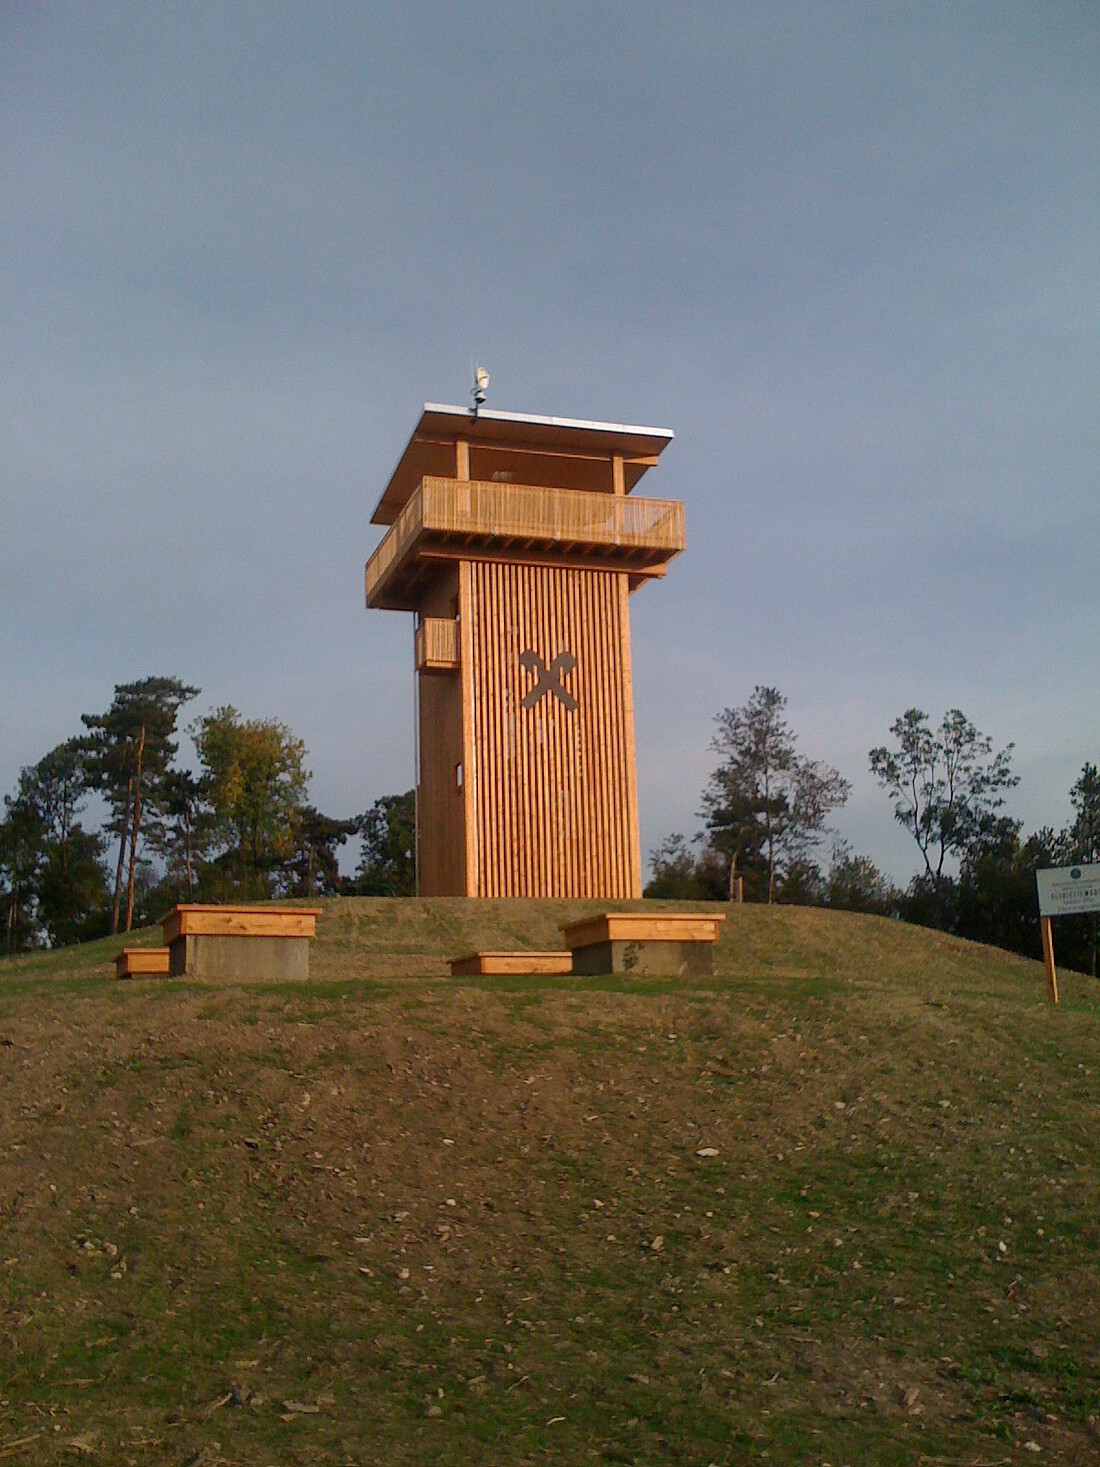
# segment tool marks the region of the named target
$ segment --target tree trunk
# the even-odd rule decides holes
[[[127,887],[127,901],[125,931],[130,932],[132,928],[137,844],[139,838],[142,809],[141,788],[142,759],[146,733],[144,723],[141,727],[137,750],[134,780],[134,789]]]
[[[189,899],[193,899],[194,889],[194,881],[192,851],[192,827],[190,806],[186,805],[184,814],[185,834],[185,866],[187,889]]]
[[[111,934],[117,934],[119,927],[123,878],[125,867],[125,858],[129,834],[130,816],[133,791],[133,776],[127,782],[126,798],[121,825],[120,844],[116,871],[112,912]]]

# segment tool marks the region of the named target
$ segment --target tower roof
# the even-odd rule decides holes
[[[456,443],[465,441],[471,450],[470,478],[611,492],[610,464],[613,457],[623,458],[623,486],[628,493],[674,436],[669,429],[512,413],[482,408],[477,414],[459,406],[427,404],[372,516],[372,523],[392,524],[424,476],[455,477]]]

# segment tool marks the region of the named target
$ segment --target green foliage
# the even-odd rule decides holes
[[[37,877],[43,858],[43,842],[41,824],[33,805],[21,787],[14,796],[5,796],[5,816],[0,825],[0,900],[3,904],[4,944],[8,954],[31,949],[36,945],[35,906]]]
[[[203,770],[202,790],[213,814],[215,831],[224,849],[218,862],[229,887],[242,897],[270,896],[277,885],[279,866],[294,853],[295,824],[304,801],[309,776],[304,767],[305,744],[275,719],[243,720],[235,708],[226,706],[196,721],[191,731]]]
[[[825,885],[821,870],[815,862],[805,857],[796,857],[788,862],[783,874],[776,898],[781,903],[805,906],[823,905],[825,898]]]
[[[721,901],[727,900],[728,878],[725,863],[720,853],[712,847],[704,845],[697,856],[692,853],[689,843],[682,834],[672,834],[652,853],[650,859],[653,876],[644,893],[647,898],[662,899]]]
[[[887,916],[896,911],[900,895],[892,884],[869,858],[853,852],[845,841],[837,841],[834,845],[831,863],[824,881],[824,903],[835,909],[864,912]]]
[[[415,789],[400,795],[383,796],[354,823],[362,839],[362,853],[353,890],[362,895],[382,895],[405,896],[414,894],[416,889],[415,851],[416,809]]]
[[[703,794],[703,812],[711,844],[728,858],[731,878],[746,866],[764,866],[766,900],[774,900],[780,880],[797,874],[797,884],[804,884],[812,852],[822,838],[828,814],[845,803],[851,787],[835,768],[798,756],[795,735],[783,716],[786,699],[774,688],[758,686],[742,708],[728,708],[716,716],[719,730],[711,745],[721,760]]]
[[[646,897],[685,899],[763,901],[807,905],[830,901],[830,885],[813,856],[825,834],[827,816],[846,801],[851,786],[834,768],[797,755],[795,736],[783,716],[786,700],[776,689],[758,686],[744,708],[726,709],[718,717],[719,731],[711,746],[723,756],[702,795],[706,831],[690,843],[681,835],[671,835],[651,855],[652,879],[645,889]],[[845,846],[847,866],[831,872],[833,903],[880,911],[889,886],[869,861],[852,856]],[[700,845],[699,855],[692,854],[691,843]]]
[[[124,872],[126,879],[125,931],[133,924],[135,892],[143,840],[151,827],[154,831],[154,845],[167,802],[169,774],[177,749],[175,734],[180,707],[200,692],[177,679],[154,676],[116,686],[112,703],[104,715],[81,715],[89,734],[84,741],[91,780],[111,804],[112,815],[107,828],[118,840],[111,931],[119,927]]]
[[[1100,775],[1095,764],[1086,763],[1070,794],[1075,814],[1074,824],[1063,834],[1068,861],[1091,865],[1100,862]],[[1100,943],[1100,917],[1095,913],[1087,916],[1072,918],[1065,925],[1069,930],[1065,935],[1078,966],[1097,977]],[[1065,944],[1060,931],[1060,947]]]
[[[160,852],[166,863],[166,881],[172,890],[180,894],[178,899],[192,901],[196,899],[199,866],[207,854],[213,838],[213,823],[211,814],[204,802],[202,787],[199,781],[189,770],[170,769],[164,783],[163,823],[159,845]]]
[[[1054,864],[1051,851],[1041,833],[1021,845],[1018,823],[1006,819],[990,830],[982,842],[967,850],[957,881],[940,881],[938,893],[945,910],[934,924],[974,940],[986,942],[1036,958],[1040,953],[1040,945],[1034,872],[1037,867]]]
[[[89,784],[88,755],[84,741],[75,738],[54,748],[35,765],[22,770],[16,794],[6,799],[7,815],[0,829],[0,879],[3,883],[8,952],[34,946],[42,939],[54,945],[100,935],[106,923],[106,881],[101,863],[102,839],[84,830],[78,819],[87,798]]]
[[[106,876],[103,864],[103,838],[96,832],[90,832],[77,825],[70,832],[64,846],[50,846],[38,877],[37,892],[37,917],[52,947],[86,941],[104,936],[109,930],[110,914]]]
[[[64,848],[85,805],[90,781],[87,753],[81,740],[73,739],[59,745],[28,770],[21,771],[20,796],[29,802],[36,812],[45,843]]]
[[[1083,766],[1081,774],[1070,793],[1071,802],[1075,811],[1075,821],[1068,834],[1073,858],[1085,864],[1100,863],[1100,775],[1095,764],[1087,763]]]
[[[234,708],[222,708],[197,721],[193,728],[202,768],[201,778],[177,765],[176,725],[181,705],[199,691],[173,678],[148,678],[118,686],[106,713],[82,715],[86,733],[61,745],[22,772],[16,790],[6,797],[0,828],[0,945],[10,953],[89,940],[103,933],[155,920],[178,901],[222,901],[287,895],[326,896],[343,889],[336,853],[359,823],[333,819],[305,804],[304,745],[276,720],[242,720]],[[101,830],[86,830],[79,820],[91,792],[102,793],[110,810]],[[108,836],[115,842],[113,897],[103,863]]]
[[[1035,885],[1036,870],[1100,860],[1100,776],[1095,765],[1086,763],[1070,794],[1075,813],[1074,823],[1060,833],[1047,826],[1021,841],[1020,822],[1001,813],[1005,791],[1019,783],[1009,766],[1013,744],[994,754],[992,743],[958,710],[949,710],[936,730],[920,709],[910,709],[890,727],[897,747],[872,749],[870,767],[892,800],[896,820],[913,834],[925,866],[898,901],[897,910],[905,919],[1037,958],[1040,942]],[[1059,964],[1096,975],[1098,940],[1096,915],[1060,918],[1057,942]],[[946,868],[949,857],[958,861],[957,876]]]
[[[650,898],[690,899],[699,896],[697,873],[697,860],[684,836],[677,832],[666,838],[658,848],[651,852],[650,861],[652,879],[645,888],[645,897]]]
[[[343,889],[344,883],[339,871],[337,849],[359,828],[356,820],[339,820],[326,816],[312,806],[305,806],[295,812],[293,827],[293,848],[285,867],[284,883],[286,895],[312,898],[338,895]]]
[[[23,771],[0,820],[0,944],[10,953],[92,939],[105,929],[153,920],[176,901],[333,895],[347,888],[367,894],[408,895],[415,890],[415,792],[383,797],[354,821],[332,819],[305,803],[304,745],[276,720],[244,721],[228,706],[193,725],[203,776],[176,767],[176,724],[181,704],[198,692],[174,678],[147,678],[118,686],[107,713],[83,716],[86,734],[65,742]],[[648,896],[684,901],[726,901],[738,877],[746,900],[812,904],[892,915],[1033,955],[1040,951],[1033,873],[1041,867],[1100,861],[1100,772],[1087,762],[1071,791],[1074,822],[1059,833],[1046,827],[1022,841],[1018,822],[1002,813],[1004,792],[1018,783],[1010,768],[1011,744],[998,753],[959,710],[950,710],[936,729],[920,709],[911,709],[891,726],[897,747],[871,750],[871,766],[922,853],[923,869],[903,895],[866,859],[839,843],[824,875],[814,859],[828,813],[846,798],[848,785],[835,770],[799,757],[778,690],[758,686],[744,708],[723,710],[713,747],[722,757],[702,796],[707,830],[692,841],[674,834],[653,852]],[[1090,916],[1060,919],[1057,942],[1059,965],[1097,972],[1098,922]],[[353,884],[340,877],[337,851],[353,831],[363,837],[362,855]],[[102,831],[87,830],[80,821],[91,790],[104,794],[111,811]],[[113,904],[102,863],[108,834],[117,841]]]
[[[935,730],[922,710],[913,707],[891,725],[896,747],[881,746],[870,751],[870,767],[891,799],[896,820],[914,836],[924,867],[899,901],[898,911],[906,919],[1031,956],[1039,956],[1040,944],[1035,885],[1036,870],[1100,860],[1100,776],[1095,765],[1086,763],[1070,794],[1076,816],[1072,825],[1058,834],[1048,826],[1021,841],[1020,822],[1002,813],[1005,793],[1019,782],[1011,770],[1012,743],[998,752],[958,708],[949,710]],[[1096,916],[1061,918],[1058,929],[1058,963],[1096,974],[1098,941]],[[946,867],[949,858],[958,862],[957,876]]]
[[[938,729],[931,729],[924,711],[912,707],[890,726],[897,747],[878,746],[869,752],[870,768],[891,799],[896,820],[913,835],[923,858],[926,877],[936,889],[943,883],[946,858],[973,856],[991,836],[996,840],[1003,834],[996,812],[1004,805],[1003,792],[1019,783],[1010,767],[1012,744],[995,754],[990,740],[958,709],[947,710]]]

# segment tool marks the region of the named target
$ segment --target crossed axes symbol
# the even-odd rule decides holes
[[[536,673],[537,681],[523,697],[521,707],[529,709],[548,693],[555,695],[568,710],[575,710],[579,703],[560,683],[561,674],[571,672],[577,665],[577,658],[567,650],[560,652],[548,665],[533,649],[521,652],[519,659],[521,665]]]

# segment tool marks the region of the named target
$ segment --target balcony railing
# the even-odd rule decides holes
[[[368,605],[378,605],[387,583],[420,543],[438,545],[450,543],[459,555],[461,546],[481,542],[502,551],[564,549],[574,553],[610,556],[619,552],[625,561],[638,565],[659,565],[685,548],[683,509],[681,502],[576,490],[424,477],[366,566],[366,597]]]

